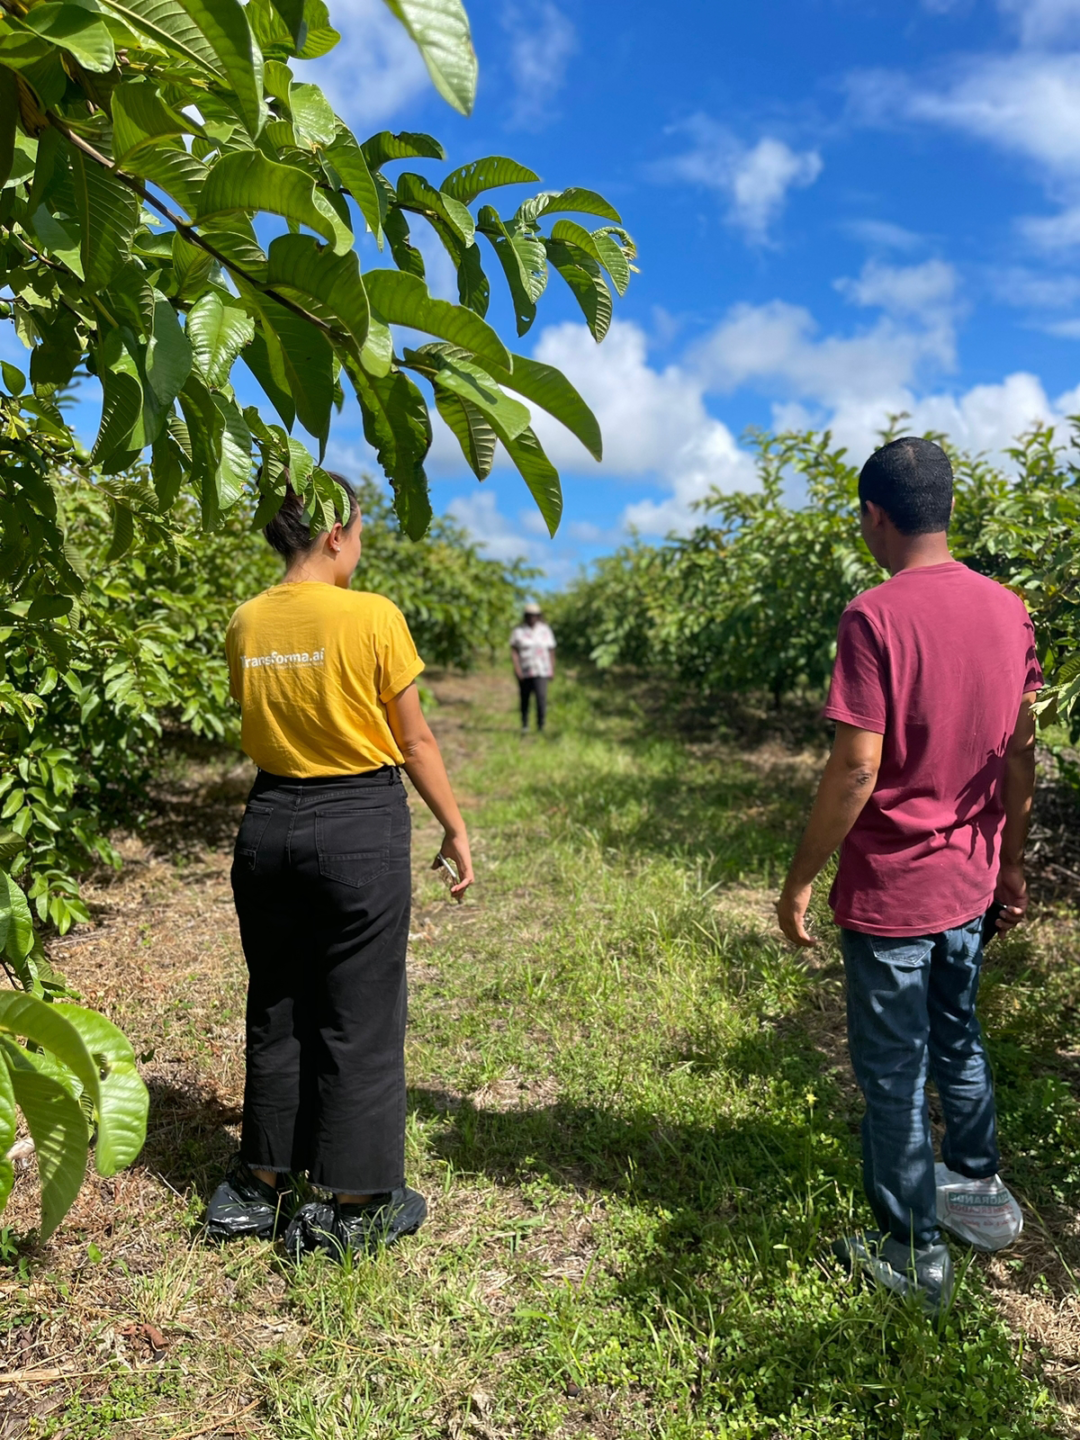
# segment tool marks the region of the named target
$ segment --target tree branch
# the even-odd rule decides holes
[[[259,280],[227,257],[203,236],[193,225],[172,211],[152,194],[142,182],[126,173],[98,151],[49,110],[47,116],[48,122],[62,134],[73,147],[129,188],[173,225],[187,239],[210,255],[232,274],[242,279],[255,290],[271,299],[340,343],[345,343],[346,337],[335,327]]]

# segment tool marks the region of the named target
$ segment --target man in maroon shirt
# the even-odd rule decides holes
[[[1042,683],[1031,622],[1019,597],[952,559],[946,538],[952,507],[952,471],[946,454],[930,441],[905,437],[881,448],[865,463],[859,482],[862,534],[872,554],[892,578],[851,601],[840,621],[836,664],[824,715],[837,723],[834,743],[809,820],[778,903],[780,929],[797,946],[815,945],[805,922],[813,880],[839,846],[839,870],[829,898],[840,933],[847,980],[849,1048],[865,1104],[862,1132],[865,1189],[879,1229],[838,1240],[833,1250],[844,1262],[898,1293],[916,1292],[934,1314],[951,1298],[954,1271],[940,1228],[983,1250],[1000,1249],[1020,1233],[1022,1212],[1000,1179],[992,1081],[975,1012],[984,927],[1006,929],[1021,921],[1027,902],[1023,855],[1034,784],[1034,696]],[[936,1167],[925,1090],[928,1074],[935,1080],[946,1122],[941,1161]]]

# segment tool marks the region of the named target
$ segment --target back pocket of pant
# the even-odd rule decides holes
[[[273,807],[249,803],[242,819],[234,849],[234,859],[237,866],[251,870],[255,868],[259,846],[273,811]]]
[[[316,811],[315,834],[319,871],[323,878],[354,887],[360,887],[376,879],[388,870],[390,857],[391,813],[390,808],[358,809],[341,809],[336,808]]]

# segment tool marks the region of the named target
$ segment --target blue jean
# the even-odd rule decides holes
[[[941,1153],[946,1166],[972,1180],[996,1175],[999,1166],[992,1078],[975,1009],[982,957],[981,916],[962,927],[926,936],[890,938],[841,929],[841,944],[847,979],[848,1040],[854,1073],[865,1100],[862,1137],[865,1190],[879,1227],[898,1240],[920,1248],[938,1241],[933,1146],[925,1088],[928,1073],[935,1082],[947,1125]]]

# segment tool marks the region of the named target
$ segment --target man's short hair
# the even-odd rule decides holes
[[[953,493],[953,473],[949,459],[941,447],[931,441],[915,437],[903,437],[881,447],[864,464],[858,481],[858,492],[861,508],[869,501],[881,507],[901,534],[907,536],[947,531],[951,516]]]

